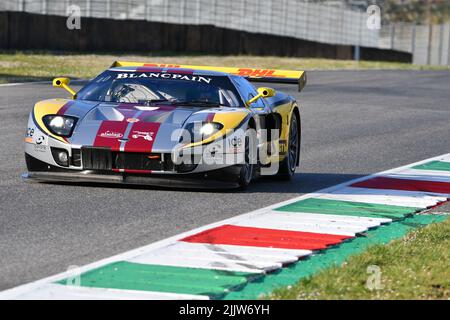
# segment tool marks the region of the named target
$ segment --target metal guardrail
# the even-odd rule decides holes
[[[378,40],[378,31],[369,30],[366,26],[367,14],[348,9],[294,0],[188,0],[25,0],[3,0],[0,4],[0,9],[56,15],[65,15],[68,5],[77,5],[81,10],[81,16],[118,19],[133,19],[172,23],[189,24],[205,24],[251,32],[281,35],[333,44],[339,44],[350,45],[357,44],[370,47],[377,46]]]
[[[380,30],[379,43],[379,47],[385,49],[392,49],[400,51],[409,52],[413,54],[413,63],[421,65],[450,65],[450,24],[436,25],[418,25],[412,24],[396,23],[385,27]]]
[[[396,50],[412,53],[416,64],[450,65],[450,25],[429,26],[406,24],[393,24],[384,26],[379,30],[370,30],[367,26],[368,14],[344,7],[324,5],[301,0],[132,0],[1,0],[0,10],[22,11],[35,13],[66,16],[68,6],[75,5],[80,8],[82,17],[92,17],[118,19],[131,19],[170,23],[199,25],[204,24],[256,33],[279,35],[331,44],[350,45]]]

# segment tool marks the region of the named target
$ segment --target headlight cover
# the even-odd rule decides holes
[[[59,136],[64,137],[69,137],[72,135],[75,125],[77,121],[77,118],[69,116],[51,115],[47,115],[43,117],[43,121],[46,126],[50,131],[52,133]]]
[[[187,142],[198,142],[206,139],[219,131],[223,128],[223,124],[215,122],[190,122],[192,123],[188,123],[185,127],[185,129],[188,132],[190,140],[190,141]]]

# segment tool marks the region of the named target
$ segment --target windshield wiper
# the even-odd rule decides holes
[[[165,98],[161,98],[159,99],[154,99],[144,100],[140,100],[139,102],[144,104],[146,105],[150,105],[155,103],[164,102],[165,102],[169,100]]]

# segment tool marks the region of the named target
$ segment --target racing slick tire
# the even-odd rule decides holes
[[[276,177],[282,180],[291,180],[295,173],[300,154],[301,132],[300,120],[297,114],[294,112],[291,118],[290,128],[289,132],[288,141],[287,153],[285,159],[281,163],[278,171]]]
[[[245,131],[245,143],[244,147],[245,147],[244,163],[240,165],[240,171],[238,179],[238,183],[241,189],[245,189],[251,182],[252,178],[253,178],[255,173],[256,157],[256,134],[255,130],[250,127]]]

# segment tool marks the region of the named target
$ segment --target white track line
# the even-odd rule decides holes
[[[180,241],[181,242],[174,242],[171,246],[181,247],[187,250],[191,249],[192,251],[192,246],[202,246],[212,251],[223,251],[232,253],[245,255],[245,254],[261,256],[267,256],[271,257],[286,256],[290,259],[293,257],[299,258],[313,254],[311,250],[291,249],[285,249],[262,247],[258,247],[231,245],[220,245],[214,244],[196,243],[192,243]]]
[[[224,257],[231,259],[247,261],[268,262],[287,264],[292,263],[298,260],[298,257],[308,255],[312,253],[312,251],[306,250],[300,253],[294,253],[288,254],[285,250],[279,249],[274,249],[262,247],[261,248],[257,247],[233,246],[229,245],[214,245],[197,243],[181,242],[177,242],[169,246],[159,249],[175,252],[179,255],[193,254],[197,256],[197,254],[201,255],[205,252],[220,258]]]
[[[6,87],[17,86],[33,84],[52,84],[52,81],[27,81],[29,82],[24,82],[8,83],[0,84],[0,87]],[[76,83],[88,81],[89,80],[77,79],[75,80],[71,80],[71,83]]]
[[[388,223],[393,221],[389,218],[380,218],[370,217],[356,216],[334,215],[330,214],[308,213],[298,212],[276,211],[270,210],[265,214],[260,216],[272,215],[273,214],[277,216],[277,220],[281,221],[286,218],[289,221],[295,221],[300,218],[303,221],[315,221],[326,222],[331,224],[335,223],[340,224],[354,224],[361,225],[369,227],[379,226],[383,223]]]
[[[186,255],[180,256],[178,253],[177,255],[165,254],[165,252],[159,252],[155,250],[125,261],[130,262],[144,264],[151,264],[182,267],[189,268],[202,268],[207,269],[228,271],[252,273],[261,273],[278,269],[283,266],[279,263],[268,263],[240,262],[224,259],[218,259],[212,256],[208,257],[196,257],[192,255]]]
[[[29,81],[31,82],[14,83],[10,83],[0,84],[0,87],[8,87],[24,85],[31,84],[51,84],[51,81]]]
[[[57,284],[46,284],[36,290],[21,295],[16,298],[22,300],[97,300],[101,299],[114,300],[173,300],[177,299],[190,300],[208,300],[209,296],[182,294],[178,294],[159,292],[124,290],[86,287],[68,286]]]
[[[426,208],[446,200],[446,197],[438,196],[432,196],[426,195],[422,192],[400,191],[393,190],[379,189],[362,188],[346,187],[332,193],[322,195],[318,198],[324,199],[339,200],[377,204],[385,204],[389,205],[411,207]]]
[[[423,160],[407,165],[366,176],[349,181],[315,192],[296,197],[270,206],[207,225],[185,232],[163,240],[101,260],[81,267],[74,274],[74,271],[67,271],[4,291],[0,293],[0,299],[8,299],[15,298],[23,294],[40,288],[41,286],[67,278],[114,262],[130,260],[136,257],[167,246],[181,239],[198,233],[206,230],[226,224],[236,224],[243,220],[262,215],[275,208],[293,203],[302,200],[310,198],[317,197],[332,193],[342,188],[347,187],[351,184],[376,177],[389,175],[414,166],[436,160],[443,161],[449,161],[450,157],[450,153]]]
[[[140,256],[128,261],[128,262],[132,262],[148,264],[146,261],[150,258],[163,258],[167,257],[174,258],[183,262],[187,260],[207,262],[217,267],[231,271],[244,271],[244,267],[247,272],[253,272],[261,270],[268,271],[282,267],[282,263],[276,259],[270,259],[266,258],[262,259],[260,257],[239,255],[227,253],[221,253],[213,252],[209,250],[200,248],[194,251],[181,251],[176,248],[170,247],[166,247],[148,253],[148,254]],[[232,269],[236,266],[239,270]],[[213,266],[211,269],[215,269]]]
[[[365,227],[358,226],[340,225],[328,225],[323,222],[312,222],[308,223],[304,222],[297,222],[284,221],[272,220],[266,219],[269,217],[254,217],[256,218],[241,220],[234,225],[249,227],[295,231],[327,234],[334,235],[338,235],[354,237],[358,233],[366,231],[368,229]]]

